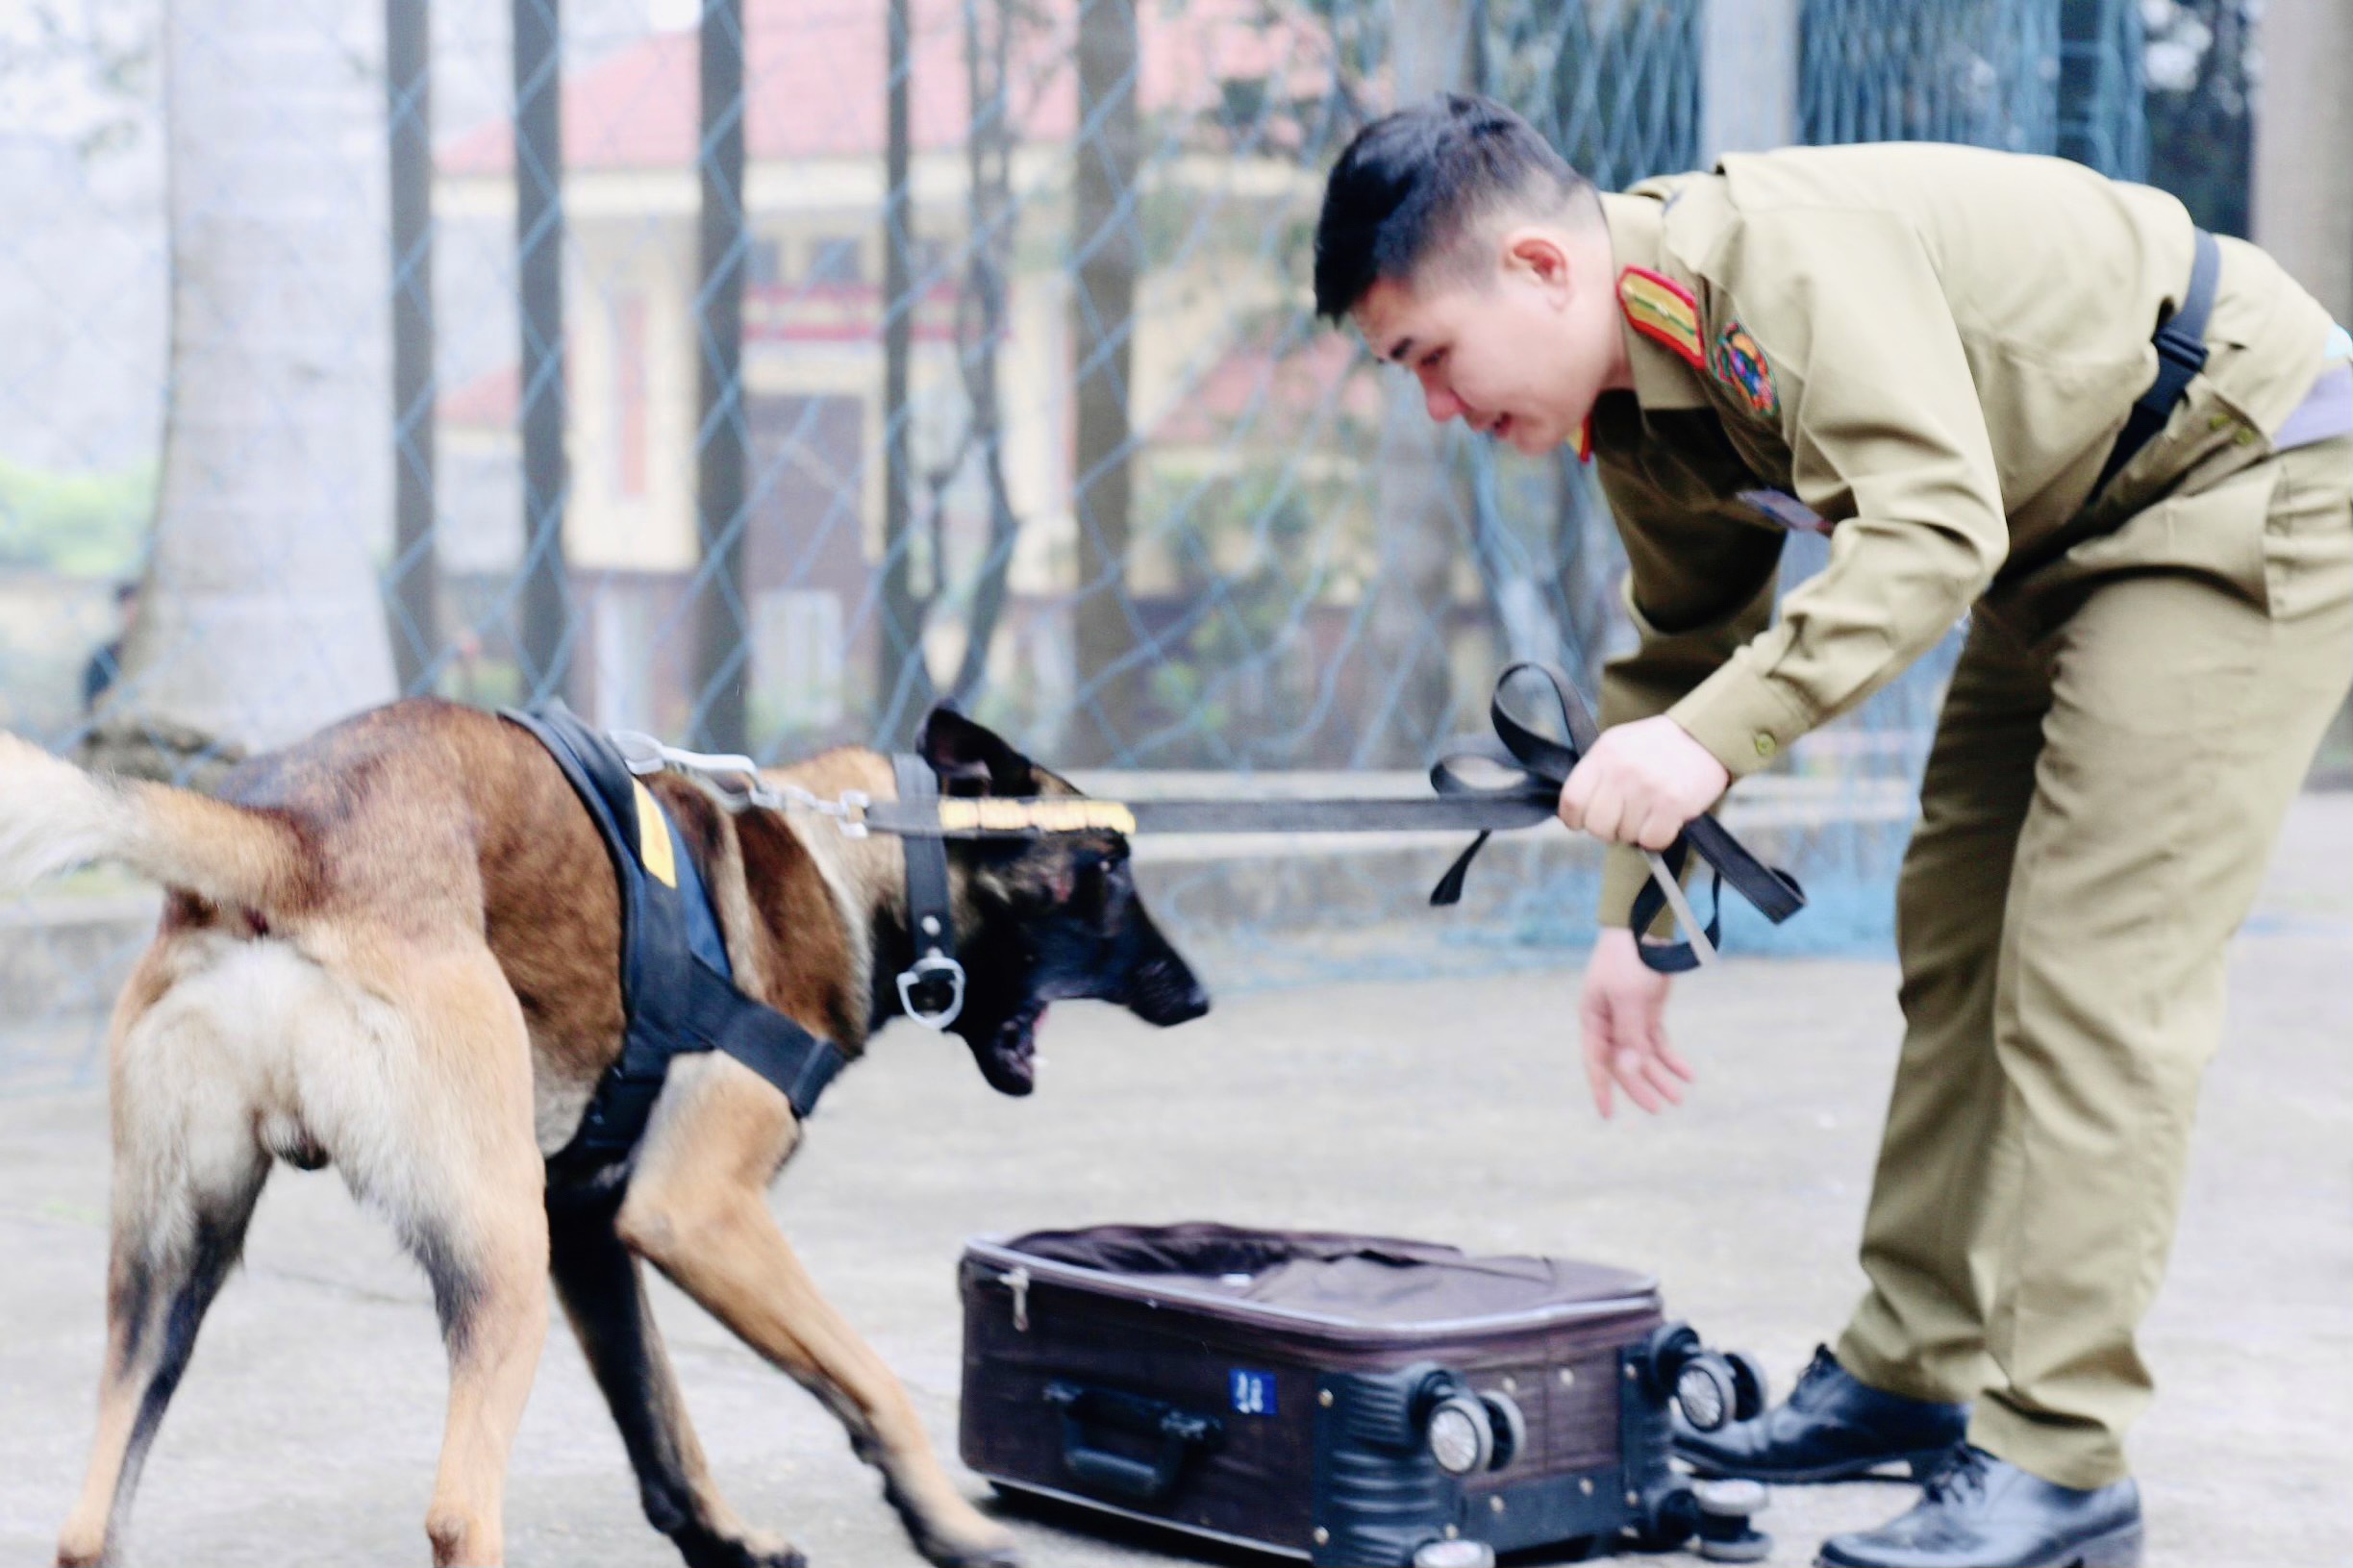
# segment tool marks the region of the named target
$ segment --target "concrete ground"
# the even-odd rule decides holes
[[[1204,1218],[1291,1227],[1362,1228],[1491,1248],[1586,1256],[1656,1269],[1674,1310],[1788,1378],[1840,1324],[1862,1282],[1851,1256],[1897,1037],[1890,965],[1878,961],[1742,961],[1679,986],[1674,1030],[1703,1077],[1680,1113],[1596,1119],[1574,1057],[1574,967],[1467,981],[1354,984],[1230,998],[1205,1022],[1161,1035],[1098,1007],[1057,1010],[1039,1093],[1025,1104],[990,1095],[959,1047],[900,1028],[837,1087],[773,1201],[815,1276],[906,1381],[941,1452],[952,1456],[959,1367],[955,1260],[966,1235],[1096,1222]],[[2143,1336],[2161,1394],[2134,1438],[2155,1568],[2345,1562],[2353,1432],[2353,796],[2301,804],[2257,918],[2236,951],[2230,1038],[2210,1079],[2172,1277]],[[443,1368],[423,1281],[331,1176],[280,1172],[153,1454],[130,1534],[132,1562],[185,1567],[417,1562],[441,1416]],[[0,1561],[43,1561],[78,1483],[100,1357],[107,1172],[105,1106],[82,1092],[0,1102]],[[665,1294],[660,1307],[706,1449],[740,1511],[789,1531],[821,1568],[889,1568],[917,1561],[830,1418],[679,1297]],[[515,1452],[508,1512],[512,1561],[583,1568],[660,1568],[678,1559],[642,1523],[621,1451],[567,1335],[552,1336]],[[1765,1517],[1778,1563],[1805,1563],[1824,1532],[1872,1524],[1909,1505],[1904,1487],[1782,1489]],[[1182,1543],[1097,1538],[1016,1518],[1037,1568],[1206,1560]]]

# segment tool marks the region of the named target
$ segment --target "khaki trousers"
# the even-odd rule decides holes
[[[2095,1488],[2128,1474],[2122,1434],[2152,1395],[2134,1335],[2158,1287],[2173,1236],[2199,1080],[2222,1034],[2225,946],[2250,908],[2281,822],[2353,674],[2353,440],[2339,439],[2276,456],[2134,520],[2135,530],[2237,528],[2261,540],[2260,582],[2158,569],[2068,577],[2070,561],[1979,607],[1943,707],[1898,893],[1901,1000],[1907,1026],[1861,1252],[1870,1285],[1836,1353],[1866,1385],[1927,1400],[1977,1400],[1968,1435],[1977,1446],[2060,1485]]]

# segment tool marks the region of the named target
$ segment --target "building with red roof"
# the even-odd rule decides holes
[[[753,688],[798,693],[779,723],[825,723],[870,646],[882,506],[883,223],[887,8],[870,0],[745,0],[745,203],[751,242],[741,364],[753,465],[744,585],[753,627]],[[1272,354],[1264,321],[1298,318],[1305,261],[1265,242],[1312,215],[1334,129],[1237,106],[1324,100],[1332,80],[1331,44],[1311,11],[1284,0],[1138,1],[1143,223],[1153,256],[1139,286],[1130,401],[1146,466],[1239,460],[1252,447],[1364,413],[1363,392],[1339,409],[1357,356],[1337,335]],[[619,724],[663,718],[614,683],[669,688],[656,643],[678,642],[675,603],[695,560],[697,37],[690,32],[657,34],[572,74],[563,84],[570,487],[565,546],[588,610],[599,716]],[[1068,189],[1077,110],[1073,2],[1059,0],[1008,41],[1003,109],[1014,225],[999,361],[1002,466],[1021,527],[1009,583],[1017,600],[1041,601],[1070,589],[1077,524],[1070,511],[1073,342]],[[968,307],[958,326],[969,235],[967,141],[972,126],[962,0],[912,0],[912,225],[917,246],[910,418],[920,511],[934,503],[952,579],[983,545],[988,507],[972,462],[956,463],[969,410],[962,366],[976,334]],[[513,246],[512,125],[502,121],[462,131],[438,148],[437,218]],[[488,476],[513,460],[518,389],[511,365],[449,390],[438,405],[446,470]],[[512,486],[483,483],[480,518],[452,491],[450,526],[514,540]],[[1139,517],[1127,588],[1139,596],[1174,589],[1177,568]],[[488,570],[500,552],[464,549]]]

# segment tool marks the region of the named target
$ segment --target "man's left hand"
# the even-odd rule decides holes
[[[1729,770],[1670,717],[1661,715],[1609,728],[1571,772],[1560,798],[1559,815],[1570,828],[1585,831],[1606,841],[1664,851],[1685,825],[1707,810],[1729,788]]]

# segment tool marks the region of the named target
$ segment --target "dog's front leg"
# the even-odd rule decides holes
[[[635,1167],[616,1226],[622,1238],[755,1349],[816,1394],[840,1418],[860,1455],[877,1465],[918,1550],[933,1562],[979,1568],[1017,1561],[1011,1534],[980,1514],[957,1490],[935,1456],[901,1383],[816,1288],[766,1208],[764,1190],[797,1136],[797,1123],[780,1092],[741,1065],[723,1057],[674,1063]]]
[[[561,1300],[618,1427],[639,1482],[641,1499],[649,1521],[677,1545],[689,1568],[802,1568],[805,1559],[789,1544],[749,1532],[716,1489],[685,1407],[643,1286],[641,1263],[620,1241],[615,1225],[623,1191],[615,1184],[579,1189],[552,1188],[548,1200],[552,1271]]]

